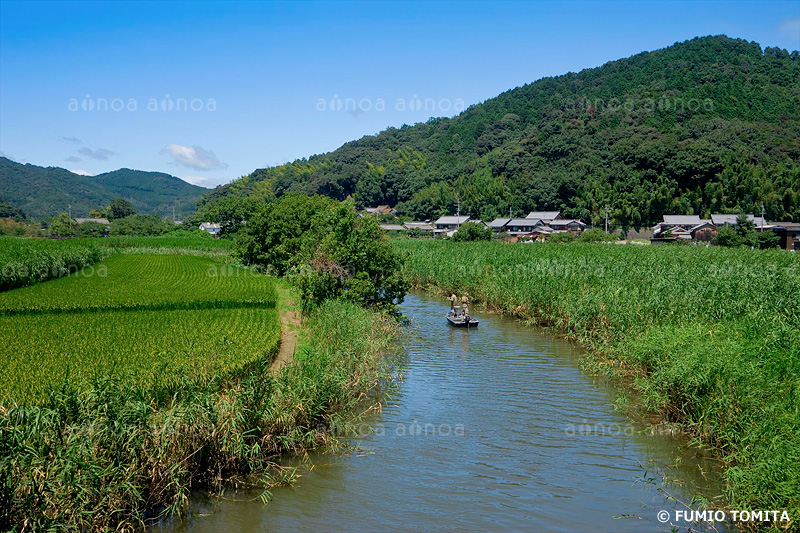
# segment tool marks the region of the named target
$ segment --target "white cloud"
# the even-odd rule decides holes
[[[99,148],[97,150],[93,150],[87,147],[84,147],[78,150],[79,154],[89,157],[93,159],[105,161],[111,156],[117,155],[116,153],[110,150]]]
[[[783,21],[780,26],[780,31],[783,33],[796,38],[800,38],[800,17],[796,17],[794,18],[790,18]]]
[[[170,156],[175,164],[201,171],[227,168],[228,165],[220,162],[212,151],[198,146],[194,146],[190,147],[176,144],[168,144],[165,148],[161,150],[160,154],[166,154]]]
[[[82,161],[82,159],[78,157],[74,156],[70,156],[64,159],[65,162],[78,162]]]
[[[70,172],[83,176],[92,176],[94,175],[84,170],[76,169],[73,170],[70,170]]]
[[[203,186],[207,186],[209,179],[205,177],[197,176],[184,176],[179,178],[182,180],[195,185]]]

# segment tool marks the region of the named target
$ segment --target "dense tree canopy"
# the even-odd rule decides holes
[[[486,220],[503,214],[523,215],[534,209],[556,209],[587,222],[600,223],[608,204],[614,225],[637,227],[657,222],[664,213],[706,215],[712,212],[756,212],[763,201],[770,220],[800,221],[800,54],[717,35],[693,39],[664,49],[640,54],[595,68],[536,81],[469,108],[455,118],[433,118],[424,123],[392,129],[345,144],[336,151],[257,171],[207,194],[202,205],[210,205],[227,196],[320,194],[341,200],[351,195],[359,206],[387,204],[418,220],[452,212],[457,197],[461,197],[461,213]]]
[[[401,302],[408,288],[400,275],[401,259],[374,218],[357,216],[353,202],[340,203],[320,195],[312,196],[290,194],[263,205],[248,221],[237,236],[237,254],[246,263],[260,266],[276,274],[288,276],[301,292],[304,309],[330,298],[342,298],[372,307],[392,309],[395,303]]]

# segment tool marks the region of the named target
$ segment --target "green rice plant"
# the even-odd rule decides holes
[[[204,231],[177,231],[169,234],[158,236],[116,236],[101,238],[88,238],[74,239],[77,243],[105,248],[117,253],[172,253],[198,255],[202,255],[210,257],[220,257],[227,256],[234,248],[233,241],[225,239],[216,239]]]
[[[0,292],[67,275],[101,260],[111,254],[110,250],[105,250],[92,243],[81,243],[69,240],[61,241],[15,237],[0,236]]]
[[[7,315],[119,310],[209,309],[231,307],[274,307],[277,293],[271,280],[253,270],[221,263],[208,258],[184,255],[116,255],[100,263],[66,277],[43,284],[0,293],[0,315]]]
[[[552,327],[590,348],[596,355],[619,364],[601,366],[626,375],[639,392],[643,407],[681,425],[706,445],[717,450],[725,461],[728,502],[740,508],[786,509],[800,518],[800,316],[800,255],[784,251],[684,246],[618,246],[611,244],[570,244],[457,243],[437,241],[401,240],[394,245],[407,256],[403,272],[418,287],[469,292],[473,300],[539,325]]]
[[[29,315],[0,317],[0,396],[21,404],[43,401],[47,396],[47,391],[69,381],[85,381],[99,376],[120,375],[127,381],[144,389],[155,389],[172,386],[183,378],[210,375],[227,375],[258,359],[269,359],[280,338],[280,325],[276,309],[234,308],[226,309],[123,312],[113,311],[59,315]]]

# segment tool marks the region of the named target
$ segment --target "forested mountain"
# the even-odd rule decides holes
[[[212,191],[201,201],[200,212],[214,212],[214,204],[227,197],[226,203],[254,194],[319,193],[339,199],[352,195],[361,205],[390,204],[406,215],[422,219],[453,211],[458,195],[463,213],[489,220],[510,210],[519,215],[534,209],[559,209],[572,216],[599,223],[608,204],[615,223],[625,226],[648,225],[665,213],[706,215],[710,212],[758,211],[763,201],[770,219],[800,221],[800,54],[723,36],[698,38],[582,71],[539,80],[470,107],[455,118],[432,118],[425,123],[394,128],[346,144],[332,152],[257,171]]]
[[[8,218],[13,219],[17,221],[21,221],[26,220],[26,216],[24,212],[7,204],[0,199],[0,218]]]
[[[174,176],[162,173],[122,169],[93,177],[79,175],[58,167],[42,167],[29,164],[21,164],[0,156],[0,197],[8,204],[24,212],[33,219],[50,217],[67,210],[71,204],[73,217],[88,216],[90,210],[107,205],[115,198],[123,197],[130,201],[137,213],[148,213],[171,217],[173,204],[178,217],[194,211],[197,201],[208,189],[187,183]]]

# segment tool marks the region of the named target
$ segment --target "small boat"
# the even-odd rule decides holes
[[[449,324],[455,327],[460,327],[473,328],[478,326],[479,321],[473,317],[469,317],[468,321],[461,315],[452,316],[450,315],[446,315],[446,318]]]

